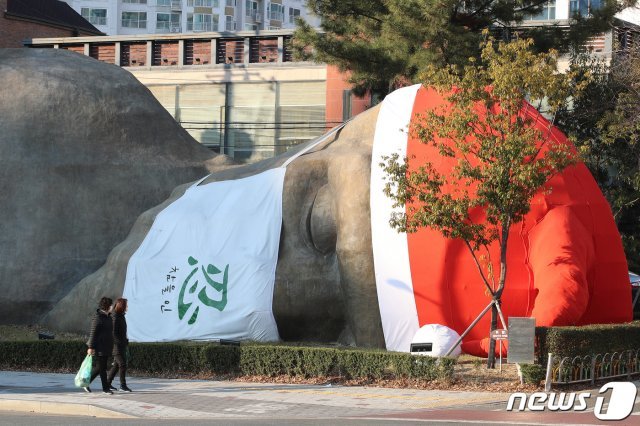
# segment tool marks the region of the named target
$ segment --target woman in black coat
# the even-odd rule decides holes
[[[131,389],[127,387],[126,380],[127,361],[126,356],[128,343],[127,334],[127,325],[125,315],[127,308],[127,299],[122,298],[118,298],[115,303],[113,317],[113,348],[112,353],[114,357],[114,363],[108,374],[109,389],[116,390],[111,384],[119,370],[120,388],[121,391],[131,392]]]
[[[90,335],[89,339],[87,343],[88,348],[87,353],[93,356],[92,370],[91,375],[91,383],[96,376],[100,375],[103,392],[108,394],[112,394],[107,379],[107,374],[106,370],[108,357],[110,356],[113,343],[113,336],[112,332],[113,326],[113,322],[109,312],[113,300],[104,296],[99,302],[99,306],[92,319]],[[92,392],[88,386],[83,389],[87,392]]]

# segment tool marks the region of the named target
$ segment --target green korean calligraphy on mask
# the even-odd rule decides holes
[[[187,261],[193,268],[184,281],[179,294],[178,305],[178,311],[179,319],[182,320],[189,309],[194,302],[185,303],[185,293],[194,294],[198,288],[200,281],[196,278],[203,277],[206,285],[201,288],[197,295],[197,300],[205,306],[210,307],[222,312],[225,308],[227,304],[227,295],[228,273],[229,265],[227,264],[223,271],[211,264],[208,264],[205,270],[204,264],[198,267],[198,260],[190,256]],[[189,325],[195,324],[201,306],[197,306],[188,321]],[[210,298],[207,290],[211,288],[214,292],[221,293],[221,298]],[[211,277],[222,274],[222,282],[216,281]],[[196,275],[199,271],[201,274]]]

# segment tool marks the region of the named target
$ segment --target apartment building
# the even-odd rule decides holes
[[[288,29],[294,28],[296,18],[300,17],[317,26],[320,21],[306,11],[305,0],[65,0],[69,5],[100,30],[109,35],[128,35],[180,33],[219,32],[252,31]]]

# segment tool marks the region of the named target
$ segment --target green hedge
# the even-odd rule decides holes
[[[0,341],[0,368],[26,368],[30,369],[77,370],[86,355],[87,347],[82,341],[65,341],[43,340],[41,341]]]
[[[538,385],[545,379],[546,373],[546,369],[544,366],[537,364],[522,364],[520,365],[522,376],[524,383]]]
[[[145,374],[214,374],[318,377],[335,376],[347,379],[356,378],[409,378],[425,380],[451,380],[456,360],[448,358],[432,358],[400,353],[375,350],[346,349],[255,344],[244,344],[240,346],[225,346],[209,343],[180,342],[176,343],[161,343],[131,344],[130,349],[132,356],[130,364],[131,369]],[[86,346],[81,342],[48,340],[46,341],[0,342],[0,369],[39,369],[76,371],[86,354]]]
[[[640,348],[640,321],[624,324],[591,325],[576,327],[536,327],[537,362],[542,365],[546,365],[548,353],[550,352],[559,357],[569,357],[618,352],[632,349],[636,350]]]

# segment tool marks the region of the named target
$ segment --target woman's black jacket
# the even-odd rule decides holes
[[[91,349],[95,349],[97,356],[108,356],[110,353],[113,346],[113,322],[111,316],[107,313],[99,309],[98,309],[94,315],[92,320],[91,327],[90,336],[87,342],[87,346]]]
[[[125,355],[126,347],[128,343],[127,334],[127,325],[124,313],[122,314],[114,313],[113,316],[113,355]]]

